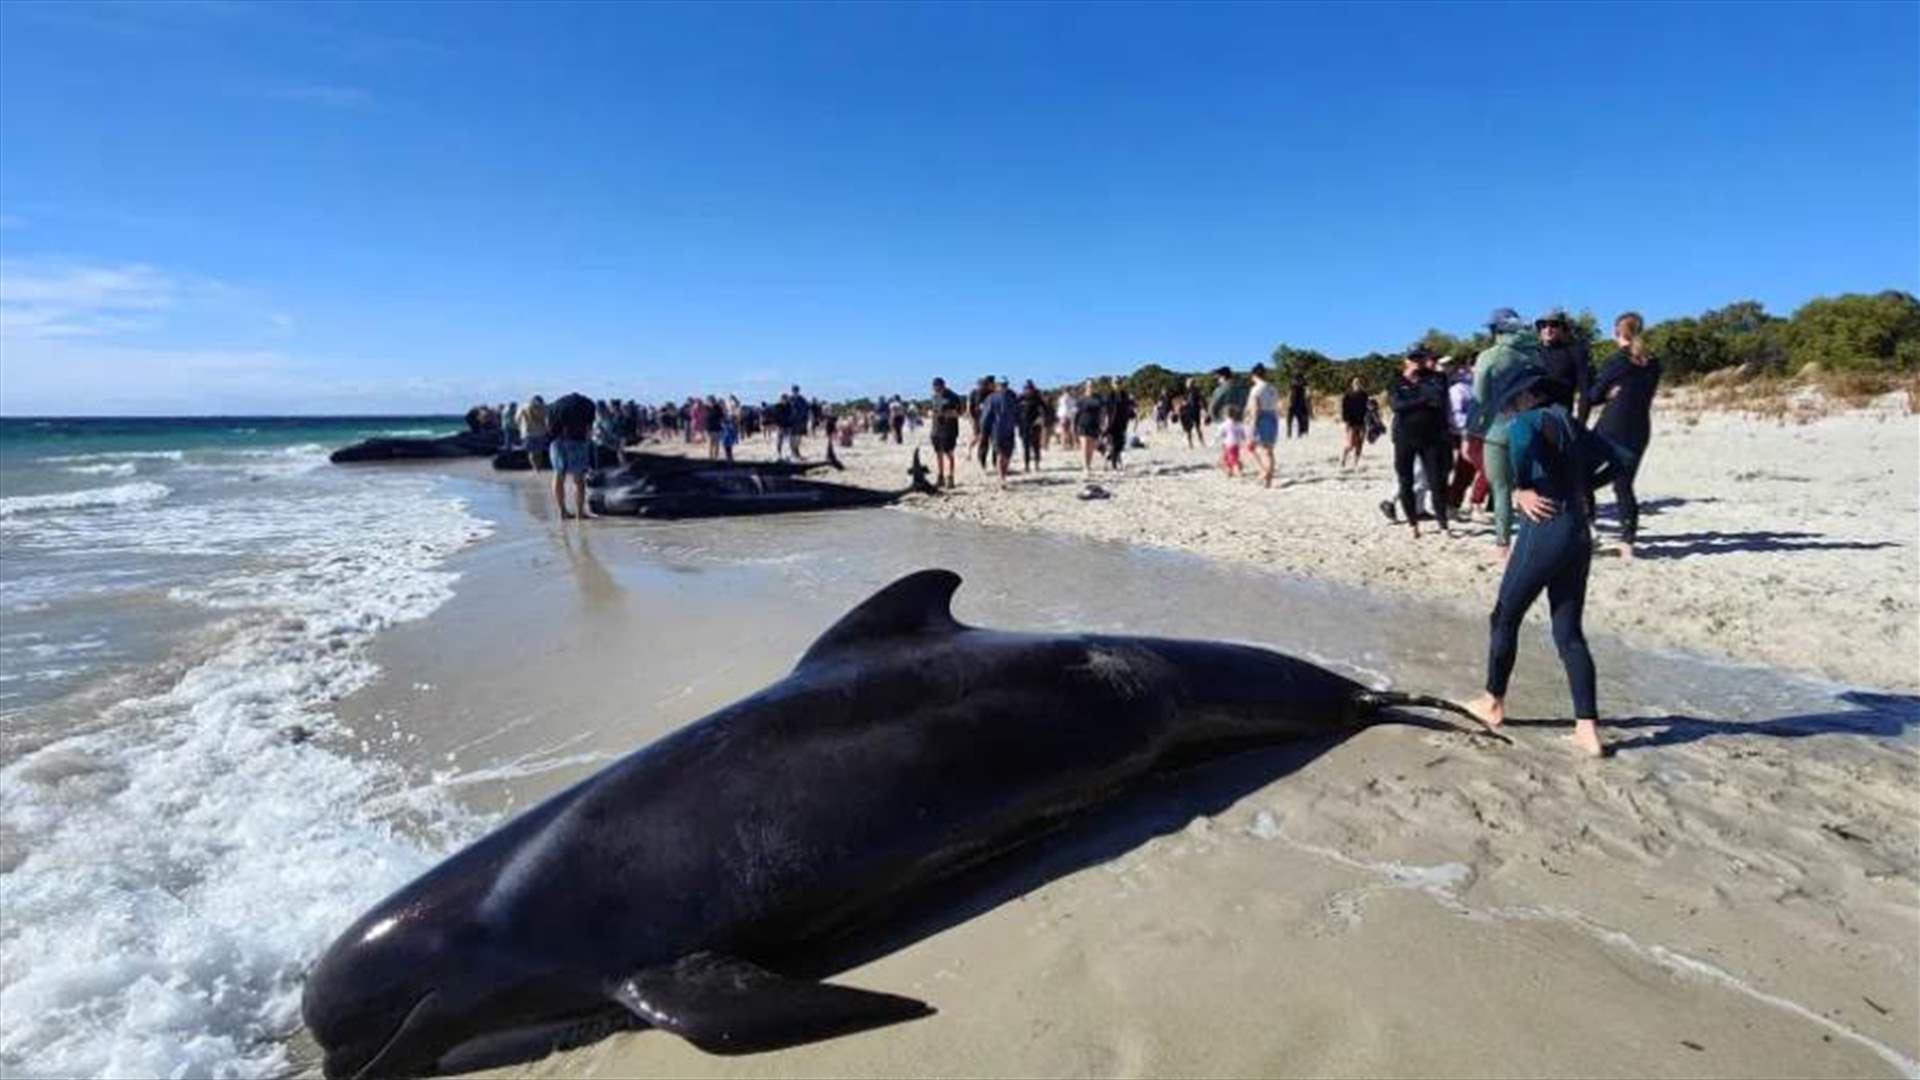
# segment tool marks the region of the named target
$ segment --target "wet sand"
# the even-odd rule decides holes
[[[1604,762],[1575,761],[1564,744],[1565,683],[1542,633],[1527,633],[1514,689],[1515,747],[1414,727],[1380,726],[1342,742],[1263,750],[1161,780],[965,884],[838,981],[920,997],[940,1010],[927,1020],[769,1055],[712,1058],[656,1031],[620,1035],[501,1074],[561,1076],[778,1075],[1911,1075],[1920,1069],[1920,835],[1920,701],[1750,667],[1712,663],[1595,633],[1601,695],[1618,753]],[[1105,630],[1250,641],[1308,656],[1373,683],[1461,696],[1478,683],[1485,615],[1146,547],[941,520],[899,510],[676,524],[616,521],[564,527],[550,516],[539,479],[474,474],[459,480],[497,534],[458,559],[458,595],[430,619],[386,634],[376,655],[388,675],[341,706],[345,721],[372,745],[489,812],[519,809],[651,739],[782,676],[811,639],[860,598],[907,570],[944,564],[964,574],[955,612],[967,623],[1020,628]]]

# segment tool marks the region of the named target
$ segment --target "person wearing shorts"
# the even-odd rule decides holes
[[[554,496],[563,519],[591,517],[587,509],[586,476],[593,459],[591,437],[596,418],[595,404],[583,395],[570,393],[555,401],[549,411],[549,430],[552,437],[549,446],[549,460],[554,473],[553,486]],[[572,477],[575,493],[575,510],[568,511],[565,496],[565,485],[568,477]]]
[[[1279,438],[1280,428],[1280,395],[1277,387],[1266,381],[1266,367],[1262,364],[1255,364],[1251,370],[1251,385],[1248,392],[1246,409],[1253,414],[1251,449],[1261,468],[1261,479],[1264,487],[1271,488],[1275,467],[1274,448]]]
[[[932,381],[931,408],[933,415],[930,440],[936,456],[937,486],[949,488],[955,486],[955,454],[959,433],[959,419],[966,406],[963,400],[948,388],[943,378],[936,378]]]

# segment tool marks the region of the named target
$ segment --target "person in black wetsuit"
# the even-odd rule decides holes
[[[1097,392],[1095,382],[1089,378],[1083,385],[1077,399],[1073,421],[1073,428],[1080,441],[1083,457],[1083,474],[1090,476],[1095,446],[1102,429],[1103,413],[1106,402],[1105,396]]]
[[[1051,406],[1032,380],[1026,380],[1018,399],[1019,411],[1019,434],[1022,446],[1022,472],[1040,468],[1042,451],[1051,416]]]
[[[1289,388],[1289,401],[1286,422],[1287,435],[1289,439],[1295,437],[1296,424],[1298,436],[1303,438],[1307,435],[1311,416],[1311,404],[1306,381],[1303,375],[1296,372],[1291,378]]]
[[[1633,461],[1616,471],[1613,480],[1617,515],[1621,530],[1621,555],[1630,558],[1637,537],[1638,503],[1633,484],[1650,439],[1651,409],[1661,375],[1661,364],[1647,349],[1642,336],[1644,321],[1637,312],[1627,312],[1615,319],[1614,334],[1619,348],[1605,363],[1586,394],[1586,405],[1604,407],[1593,429],[1633,453]]]
[[[1121,459],[1126,446],[1128,427],[1137,414],[1133,399],[1119,380],[1109,377],[1104,412],[1108,467],[1112,469],[1121,469]]]
[[[949,389],[943,378],[936,377],[932,381],[930,402],[931,420],[930,439],[936,458],[937,486],[951,489],[955,484],[955,452],[959,435],[960,417],[966,406],[961,397]]]
[[[1491,617],[1485,695],[1465,706],[1491,728],[1504,723],[1504,700],[1516,657],[1519,630],[1526,613],[1542,591],[1548,593],[1553,638],[1566,672],[1574,707],[1574,743],[1582,753],[1599,758],[1606,752],[1598,734],[1595,668],[1584,635],[1583,614],[1592,550],[1587,510],[1592,488],[1625,463],[1626,452],[1608,439],[1582,430],[1557,400],[1558,385],[1540,369],[1528,363],[1511,371],[1492,396],[1496,413],[1512,412],[1508,432],[1515,504],[1521,520]]]
[[[1341,414],[1346,436],[1341,458],[1342,469],[1348,467],[1348,455],[1351,454],[1354,466],[1359,463],[1362,449],[1365,444],[1365,429],[1370,396],[1362,388],[1361,380],[1357,376],[1351,380],[1349,390],[1341,398]]]
[[[1201,448],[1206,448],[1204,426],[1202,418],[1205,404],[1195,379],[1189,378],[1186,382],[1184,392],[1177,405],[1179,421],[1189,448],[1194,447],[1197,434]]]
[[[1571,321],[1563,309],[1554,307],[1536,319],[1535,326],[1540,342],[1539,363],[1554,385],[1544,391],[1551,402],[1561,405],[1576,422],[1584,426],[1590,409],[1587,400],[1591,379],[1591,363],[1588,343],[1574,332]]]
[[[1416,539],[1419,535],[1419,510],[1414,491],[1414,463],[1418,459],[1431,491],[1442,492],[1451,467],[1450,431],[1447,418],[1448,398],[1446,381],[1433,367],[1434,354],[1423,345],[1417,345],[1406,355],[1401,372],[1389,386],[1389,403],[1394,415],[1392,429],[1395,468],[1399,483],[1399,502]],[[1437,524],[1442,533],[1449,533],[1446,502],[1442,494],[1432,500]]]

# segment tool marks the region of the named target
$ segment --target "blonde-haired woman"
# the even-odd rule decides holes
[[[1640,313],[1629,311],[1615,318],[1614,335],[1618,350],[1606,361],[1587,393],[1587,405],[1604,405],[1604,409],[1593,430],[1632,452],[1633,460],[1617,472],[1613,481],[1617,517],[1621,531],[1621,555],[1631,558],[1637,537],[1638,504],[1634,489],[1635,478],[1650,439],[1651,410],[1661,374],[1661,365],[1644,344],[1644,321]]]

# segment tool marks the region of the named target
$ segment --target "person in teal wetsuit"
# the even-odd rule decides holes
[[[1504,722],[1505,698],[1517,651],[1518,633],[1526,612],[1543,590],[1548,594],[1553,638],[1569,682],[1574,709],[1576,748],[1595,758],[1605,753],[1599,737],[1594,665],[1584,636],[1583,613],[1592,549],[1588,507],[1593,488],[1630,463],[1632,455],[1604,437],[1585,431],[1553,396],[1554,388],[1545,370],[1530,364],[1510,370],[1493,391],[1493,409],[1504,419],[1514,504],[1522,516],[1491,616],[1485,695],[1466,706],[1492,728]]]

